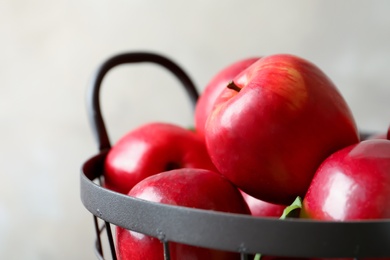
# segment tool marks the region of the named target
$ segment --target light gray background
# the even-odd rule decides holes
[[[385,132],[390,120],[390,28],[390,1],[311,1],[307,0],[285,1],[144,1],[40,0],[1,0],[0,6],[0,259],[95,259],[92,249],[94,237],[91,215],[83,208],[79,199],[79,171],[82,163],[97,151],[87,120],[85,105],[86,88],[93,71],[104,59],[119,52],[142,50],[161,53],[175,60],[189,73],[200,90],[219,69],[235,60],[254,55],[266,55],[278,53],[292,53],[312,61],[325,71],[336,84],[350,105],[360,129]],[[185,125],[192,125],[192,110],[177,81],[169,74],[154,66],[142,65],[119,68],[108,75],[102,91],[102,105],[113,141],[130,128],[151,120],[163,120]]]

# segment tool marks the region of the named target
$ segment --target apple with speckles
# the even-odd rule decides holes
[[[217,98],[221,92],[225,89],[229,82],[233,80],[238,74],[251,65],[261,57],[248,57],[250,58],[241,59],[227,66],[222,69],[210,80],[201,94],[196,104],[195,111],[195,129],[200,135],[204,136],[204,130],[206,121],[208,116],[214,107],[214,103]]]
[[[277,54],[263,57],[236,76],[233,80],[220,94],[206,123],[205,136],[207,147],[212,160],[219,172],[225,176],[241,190],[258,199],[274,203],[288,205],[298,196],[304,196],[309,186],[314,173],[323,160],[335,151],[352,144],[359,142],[359,135],[354,118],[349,107],[343,97],[330,78],[314,64],[302,58],[287,54]]]

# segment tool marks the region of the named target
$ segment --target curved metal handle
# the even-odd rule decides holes
[[[131,63],[150,62],[160,65],[168,70],[176,76],[185,88],[194,106],[199,96],[199,95],[192,81],[182,68],[181,68],[171,60],[158,54],[146,52],[133,52],[129,53],[125,53],[116,55],[108,59],[98,67],[94,74],[88,89],[87,98],[87,109],[90,122],[96,141],[98,144],[99,151],[103,151],[111,148],[111,146],[105,124],[101,112],[99,94],[102,82],[106,74],[113,68],[119,65]]]

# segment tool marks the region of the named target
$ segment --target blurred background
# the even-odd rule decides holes
[[[307,59],[319,66],[337,85],[352,109],[359,128],[368,131],[385,132],[390,122],[390,33],[390,1],[319,1],[304,0],[286,1],[150,1],[119,0],[115,1],[69,0],[48,1],[2,0],[0,6],[0,259],[96,259],[93,252],[94,235],[92,217],[82,205],[79,196],[79,174],[82,163],[96,153],[97,149],[88,120],[86,108],[86,88],[96,67],[107,58],[118,53],[136,51],[150,51],[170,57],[187,71],[200,91],[215,73],[226,65],[244,57],[282,53],[291,53]],[[193,110],[177,80],[160,67],[143,64],[123,66],[109,73],[103,84],[101,100],[110,136],[113,142],[128,130],[142,123],[154,120],[163,120],[188,126],[193,123]]]

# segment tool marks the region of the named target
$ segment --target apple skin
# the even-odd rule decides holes
[[[106,158],[104,167],[105,187],[112,190],[126,195],[134,185],[143,179],[151,175],[165,171],[178,168],[198,168],[215,170],[215,167],[211,161],[206,148],[204,138],[190,130],[174,124],[159,122],[152,122],[140,126],[124,135],[110,150]]]
[[[349,146],[336,152],[330,156],[321,164],[314,177],[306,195],[303,201],[303,206],[301,212],[301,217],[313,219],[338,221],[375,219],[390,218],[390,141],[382,139],[373,139],[363,141],[357,144]]]
[[[225,176],[242,190],[255,198],[273,203],[288,205],[298,196],[303,197],[317,168],[324,159],[334,152],[349,145],[359,142],[359,134],[352,114],[346,102],[332,81],[316,66],[308,61],[293,55],[280,54],[263,57],[242,72],[234,79],[234,83],[241,91],[225,88],[215,102],[215,106],[206,123],[205,134],[207,147],[211,158],[219,172]]]
[[[185,169],[183,168],[160,173],[149,177],[140,182],[132,188],[127,195],[150,201],[167,204],[200,209],[210,210],[250,215],[250,211],[239,190],[225,178],[219,174],[212,171],[200,169]],[[134,260],[155,259],[153,260],[163,259],[163,249],[162,244],[158,239],[132,231],[117,227],[116,232],[117,249],[118,259],[123,260],[129,259]],[[201,260],[206,259],[213,260],[226,259],[239,260],[240,257],[238,253],[202,248],[171,242],[170,245],[171,260],[180,259],[186,259]]]
[[[231,81],[242,71],[251,65],[261,57],[250,57],[235,62],[227,66],[218,72],[209,82],[200,96],[196,104],[195,111],[195,129],[200,135],[204,136],[204,129],[207,118],[213,108],[215,101],[224,88],[226,88],[227,84]]]
[[[248,206],[251,212],[251,215],[257,217],[274,217],[279,218],[282,216],[284,209],[289,205],[282,205],[266,202],[255,198],[251,196],[240,190],[240,191]]]

